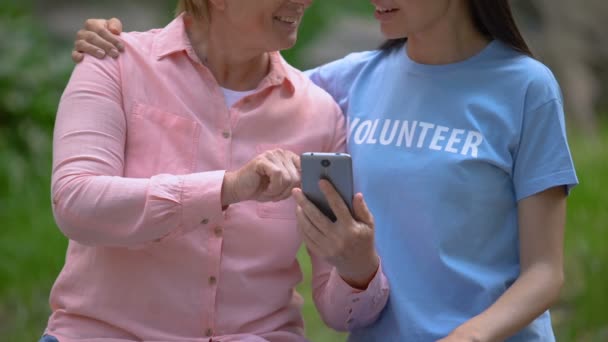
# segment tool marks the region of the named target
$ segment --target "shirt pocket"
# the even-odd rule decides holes
[[[296,219],[296,203],[294,199],[290,197],[290,198],[277,202],[271,202],[257,203],[257,214],[260,218],[271,219],[294,220]],[[266,151],[280,148],[281,149],[291,151],[300,156],[304,151],[304,147],[300,145],[276,144],[261,144],[256,146],[256,151],[258,155]]]
[[[127,138],[125,152],[125,176],[137,178],[148,178],[160,174],[171,174],[176,175],[193,173],[195,166],[195,159],[198,149],[198,144],[201,128],[197,122],[182,115],[174,114],[158,108],[143,104],[135,104],[128,122]]]

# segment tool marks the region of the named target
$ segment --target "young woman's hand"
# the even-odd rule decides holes
[[[77,32],[73,51],[72,52],[72,58],[75,63],[79,63],[83,59],[85,54],[91,55],[101,59],[108,55],[114,58],[118,57],[119,53],[125,49],[118,36],[122,33],[122,23],[116,17],[108,20],[102,19],[87,19],[84,24],[83,28]]]
[[[298,205],[296,214],[298,227],[310,251],[322,258],[335,267],[339,274],[350,286],[360,289],[365,289],[376,274],[379,266],[379,259],[374,244],[374,220],[361,194],[357,194],[353,200],[353,216],[334,187],[327,180],[320,180],[320,187],[337,219],[334,223],[327,217],[311,202],[305,196],[300,189],[294,189],[292,193]]]
[[[280,149],[275,149],[260,154],[238,170],[233,172],[226,172],[222,189],[222,205],[224,206],[242,201],[253,200],[261,202],[280,201],[290,197],[292,189],[300,186],[300,157],[293,152]]]

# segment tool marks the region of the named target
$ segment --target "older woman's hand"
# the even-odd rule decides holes
[[[234,172],[227,172],[225,176],[222,191],[222,205],[224,206],[242,201],[253,200],[263,202],[275,201],[280,201],[290,197],[292,188],[300,186],[300,157],[296,154],[290,151],[279,149],[275,149],[263,153],[254,158],[241,168]]]
[[[374,220],[361,194],[357,194],[353,200],[354,217],[334,187],[327,180],[320,180],[320,187],[337,219],[334,223],[327,217],[311,202],[305,196],[300,189],[294,189],[292,193],[298,205],[297,212],[297,218],[298,226],[309,249],[335,267],[342,278],[354,288],[365,289],[376,274],[379,266],[379,259],[374,246]]]
[[[118,57],[120,51],[123,51],[124,48],[118,36],[122,31],[122,23],[116,17],[108,20],[104,19],[87,19],[84,24],[83,28],[77,32],[72,57],[73,61],[77,63],[83,60],[85,53],[101,59],[108,55],[114,58]]]

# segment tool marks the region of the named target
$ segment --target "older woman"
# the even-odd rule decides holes
[[[302,300],[293,288],[302,280],[296,254],[302,241],[296,227],[295,201],[287,199],[299,181],[299,153],[306,151],[339,151],[345,148],[344,118],[333,99],[283,60],[277,51],[290,47],[296,42],[298,25],[311,0],[205,1],[180,1],[178,17],[164,29],[121,35],[125,52],[120,59],[97,60],[89,57],[76,67],[60,103],[55,130],[52,193],[54,214],[60,228],[70,240],[65,265],[51,292],[52,313],[43,341],[294,341],[305,340],[300,309]],[[325,321],[334,328],[345,330],[364,326],[375,320],[386,302],[389,291],[373,244],[373,220],[359,194],[354,201],[354,214],[319,234],[329,242],[312,254],[314,299]]]

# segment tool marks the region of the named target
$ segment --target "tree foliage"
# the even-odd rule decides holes
[[[0,154],[1,160],[11,160],[0,166],[0,181],[8,186],[22,178],[25,167],[32,169],[43,168],[42,173],[48,173],[47,165],[38,165],[36,161],[49,153],[50,138],[57,105],[68,78],[72,65],[69,55],[70,50],[66,43],[58,44],[47,33],[31,16],[27,3],[3,2],[0,6],[0,44],[2,51],[0,58]]]

